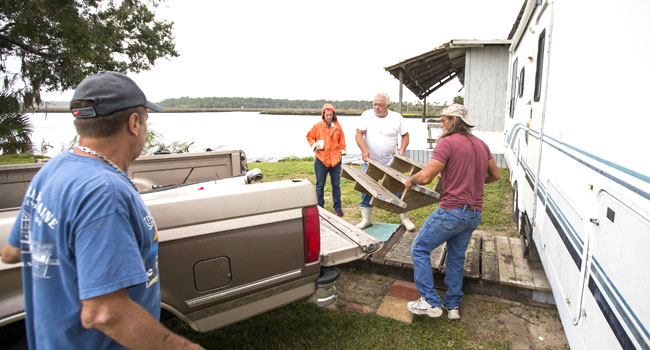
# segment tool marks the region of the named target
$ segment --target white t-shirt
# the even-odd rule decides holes
[[[366,132],[364,137],[366,146],[372,158],[384,164],[389,165],[392,163],[393,155],[398,149],[398,139],[408,132],[405,125],[404,120],[401,114],[389,110],[387,116],[382,118],[375,116],[373,108],[362,113],[357,129],[361,130]]]

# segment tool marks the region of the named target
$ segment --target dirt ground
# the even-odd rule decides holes
[[[498,298],[473,294],[466,294],[461,306],[461,312],[462,318],[460,322],[471,340],[476,344],[478,349],[539,350],[561,350],[569,348],[556,308],[552,305],[529,305]],[[371,273],[360,272],[343,267],[337,283],[338,297],[336,308],[343,308],[363,313],[375,312],[394,281],[392,278]]]

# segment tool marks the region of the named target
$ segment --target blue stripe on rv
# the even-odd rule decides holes
[[[596,259],[594,257],[591,267],[591,272],[601,287],[600,289],[606,294],[616,310],[625,323],[627,327],[632,333],[634,337],[643,349],[650,349],[650,346],[646,339],[650,338],[650,335],[631,308],[607,275]],[[643,337],[645,334],[645,340]],[[607,305],[608,308],[612,309]]]
[[[582,261],[581,256],[575,247],[572,245],[566,232],[562,226],[559,222],[558,219],[551,210],[549,206],[547,206],[546,211],[550,219],[558,234],[565,246],[571,257],[575,263],[578,270],[580,270]]]
[[[633,349],[635,348],[626,332],[624,330],[621,324],[616,317],[599,288],[596,285],[590,276],[588,284],[589,290],[591,291],[594,298],[602,313],[620,344],[623,349]]]

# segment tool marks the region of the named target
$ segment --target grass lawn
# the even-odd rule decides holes
[[[0,165],[23,164],[31,163],[35,163],[39,159],[49,159],[49,157],[41,155],[27,154],[2,154],[0,157]]]
[[[417,317],[412,324],[408,324],[373,314],[364,315],[356,312],[319,308],[312,303],[300,301],[212,332],[202,334],[195,332],[180,320],[174,319],[167,322],[166,326],[186,337],[199,343],[207,349],[430,349],[472,349],[474,343],[459,322],[454,323],[444,318],[433,320],[426,317]],[[504,349],[497,346],[487,349]]]

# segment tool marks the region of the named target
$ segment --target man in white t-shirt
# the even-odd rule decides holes
[[[359,124],[357,128],[355,139],[362,153],[362,157],[364,162],[363,171],[368,167],[367,159],[371,158],[386,165],[390,165],[393,160],[395,151],[398,151],[400,155],[405,155],[405,150],[409,143],[409,135],[405,125],[404,120],[401,114],[389,110],[390,102],[390,98],[387,93],[380,92],[375,96],[372,110],[368,110],[362,113]],[[356,227],[363,229],[371,225],[372,207],[370,204],[371,196],[362,192],[362,201],[358,204],[361,208],[362,220]],[[408,231],[415,229],[414,224],[410,221],[408,213],[400,214],[402,222]],[[402,193],[398,193],[397,196],[400,197]]]

